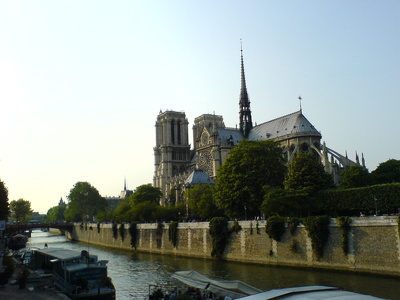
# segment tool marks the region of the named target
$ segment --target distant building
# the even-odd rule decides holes
[[[128,198],[133,194],[133,190],[128,190],[126,187],[126,180],[124,180],[124,188],[121,192],[119,197],[107,197],[109,196],[104,197],[106,200],[108,204],[108,208],[110,211],[114,211],[117,207],[124,199]]]
[[[156,144],[154,148],[154,169],[153,185],[161,189],[163,196],[160,204],[165,205],[172,192],[176,193],[175,197],[178,202],[184,201],[180,196],[187,185],[189,178],[198,172],[206,175],[206,181],[210,182],[216,179],[218,169],[224,163],[230,152],[242,139],[255,140],[267,140],[272,139],[280,143],[283,149],[286,160],[289,164],[298,152],[312,152],[319,156],[327,172],[333,175],[335,183],[339,184],[341,171],[353,165],[361,164],[356,153],[356,162],[349,159],[347,155],[342,155],[326,146],[325,143],[321,143],[322,135],[303,114],[300,101],[300,110],[257,125],[253,125],[249,99],[247,91],[244,68],[243,55],[241,50],[241,87],[239,101],[239,128],[230,128],[225,126],[222,115],[204,114],[194,119],[193,129],[193,150],[188,141],[188,121],[184,112],[170,111],[160,112],[156,121]],[[365,167],[364,156],[361,165]]]

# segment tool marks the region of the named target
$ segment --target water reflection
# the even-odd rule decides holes
[[[77,250],[85,249],[103,259],[109,260],[108,269],[117,290],[117,299],[145,299],[148,293],[150,283],[170,290],[177,283],[170,277],[173,272],[184,270],[194,270],[208,277],[216,279],[238,279],[263,290],[306,285],[321,285],[336,286],[348,290],[390,299],[400,299],[398,288],[400,282],[399,278],[357,274],[342,272],[282,267],[236,263],[227,263],[211,260],[169,256],[126,251],[97,247],[83,243],[77,243],[69,242],[65,237],[39,231],[35,231],[27,245],[42,248],[46,242],[49,247],[60,247]]]

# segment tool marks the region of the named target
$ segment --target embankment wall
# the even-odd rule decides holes
[[[324,248],[324,254],[322,258],[318,259],[313,255],[311,241],[304,226],[300,224],[292,236],[288,227],[279,242],[269,238],[265,230],[266,221],[239,221],[239,225],[243,228],[237,233],[232,233],[226,246],[224,257],[227,261],[312,268],[320,268],[400,276],[400,244],[397,217],[366,217],[364,218],[352,218],[351,228],[349,234],[349,250],[346,255],[342,249],[342,239],[340,231],[333,218],[329,227],[330,233],[328,242]],[[169,223],[164,223],[161,231],[156,224],[137,224],[136,249],[131,246],[131,237],[128,230],[129,224],[125,224],[124,239],[120,235],[120,224],[118,224],[118,237],[114,238],[111,224],[89,224],[84,226],[77,224],[72,233],[67,235],[70,239],[108,247],[144,252],[211,259],[212,243],[208,222],[191,222],[187,223],[179,223],[177,232],[178,238],[176,248],[169,238]],[[234,222],[230,222],[231,227]]]

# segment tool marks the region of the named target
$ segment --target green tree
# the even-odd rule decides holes
[[[162,192],[161,192],[160,188],[154,187],[150,184],[146,184],[138,187],[136,189],[130,198],[132,200],[132,204],[134,205],[139,204],[145,202],[151,202],[158,205],[160,204],[160,200],[162,196]]]
[[[65,205],[59,205],[49,209],[47,213],[47,222],[60,222],[65,221],[65,218],[64,214],[67,206]]]
[[[0,220],[7,220],[10,213],[8,198],[8,190],[4,184],[3,181],[0,180]]]
[[[371,179],[370,174],[367,169],[359,165],[353,165],[348,169],[344,170],[341,174],[342,179],[339,185],[340,189],[356,188],[360,187],[369,186],[371,183]]]
[[[273,216],[290,217],[303,217],[308,216],[313,208],[314,203],[313,198],[311,198],[307,189],[299,190],[285,190],[280,188],[276,188],[272,189],[268,187],[265,187],[266,194],[265,192],[264,200],[261,206],[261,210],[266,218]]]
[[[284,181],[285,189],[292,190],[301,190],[305,188],[309,189],[311,193],[316,191],[330,188],[334,187],[333,180],[332,176],[325,172],[324,168],[318,157],[312,153],[304,153],[300,152],[294,157],[292,161],[289,165],[287,174]]]
[[[136,189],[130,197],[130,198],[124,200],[119,204],[114,213],[115,218],[117,221],[138,222],[146,222],[155,221],[159,217],[163,216],[166,212],[160,210],[160,201],[162,194],[160,189],[152,186],[151,184],[146,184],[138,187]]]
[[[400,182],[400,160],[393,159],[389,159],[389,160],[378,165],[378,166],[375,170],[371,172],[371,176],[374,184],[380,184],[391,183]]]
[[[263,186],[268,185],[274,187],[282,187],[284,176],[286,169],[281,147],[274,141],[256,141],[242,140],[237,147],[231,150],[229,155],[224,164],[220,167],[217,178],[215,190],[215,197],[219,208],[223,209],[226,214],[231,218],[244,218],[246,215],[251,218],[260,214],[260,207],[263,200],[264,193]]]
[[[93,217],[97,215],[98,213],[106,210],[108,205],[107,201],[99,194],[98,190],[87,182],[77,182],[71,190],[68,196],[69,202],[65,214],[66,219],[70,221],[93,221]]]
[[[194,218],[199,218],[203,220],[210,219],[217,216],[222,216],[223,214],[217,207],[214,198],[214,189],[215,189],[213,185],[205,184],[197,184],[185,191],[185,196],[188,200],[190,216]]]
[[[33,210],[31,209],[31,205],[30,201],[22,199],[18,199],[20,200],[15,200],[11,201],[10,206],[12,220],[18,223],[25,223],[30,220]]]

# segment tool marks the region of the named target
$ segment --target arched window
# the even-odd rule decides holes
[[[175,144],[175,122],[173,119],[171,122],[171,143],[174,144]]]
[[[180,145],[181,145],[181,122],[182,121],[178,120],[177,125],[177,144]]]

